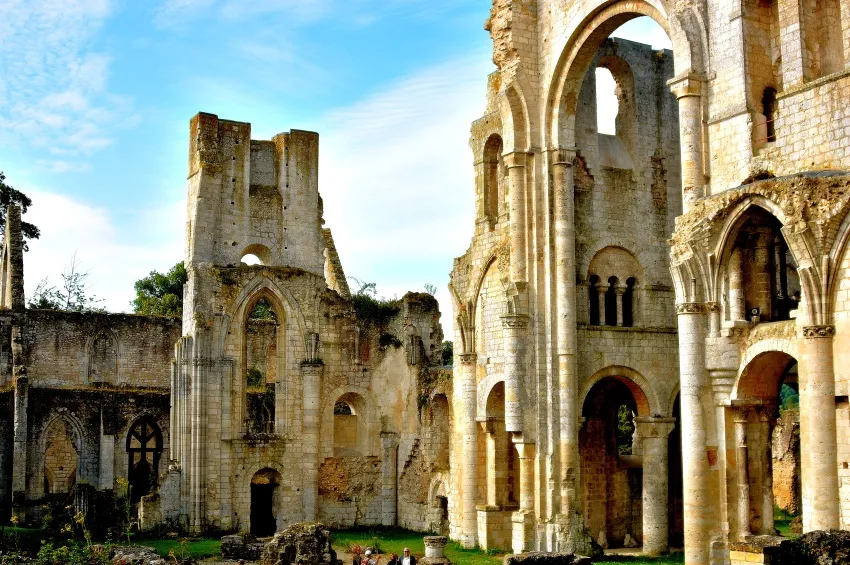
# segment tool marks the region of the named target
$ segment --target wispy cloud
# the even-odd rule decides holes
[[[180,200],[142,211],[137,223],[157,226],[155,238],[132,240],[133,235],[120,226],[108,209],[66,196],[38,189],[28,189],[27,193],[35,204],[26,215],[26,219],[41,228],[41,238],[29,242],[30,251],[24,254],[26,297],[31,296],[40,280],[47,278],[53,286],[61,283],[61,274],[76,253],[82,270],[89,272],[90,292],[103,300],[102,306],[111,311],[130,311],[129,303],[134,297],[133,283],[151,270],[166,270],[183,257],[183,233],[185,213],[185,200]]]
[[[111,129],[122,124],[123,116],[131,115],[129,99],[109,93],[107,88],[110,60],[108,54],[93,52],[90,44],[110,12],[109,0],[51,0],[40,2],[21,0],[8,0],[0,4],[0,61],[0,138],[9,145],[30,145],[64,157],[66,171],[85,167],[77,162],[114,142]]]
[[[331,0],[255,0],[248,2],[241,0],[165,0],[156,12],[155,23],[163,27],[178,27],[192,21],[212,17],[216,17],[231,21],[238,21],[257,16],[276,14],[283,15],[290,23],[295,24],[318,20],[328,14],[332,6]]]
[[[437,284],[444,313],[450,312],[450,302],[445,289],[453,257],[463,253],[469,243],[474,222],[473,160],[468,144],[470,122],[482,114],[485,98],[486,75],[491,70],[486,53],[474,53],[464,58],[428,68],[385,87],[379,92],[351,106],[330,112],[321,122],[320,187],[325,205],[325,218],[334,235],[346,273],[378,284],[379,292],[391,295],[407,289],[421,291],[424,283]]]

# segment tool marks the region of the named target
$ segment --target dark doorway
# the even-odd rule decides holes
[[[251,524],[251,533],[257,537],[270,537],[276,532],[276,518],[275,513],[277,506],[276,502],[278,493],[276,491],[280,482],[280,475],[274,469],[263,469],[255,474],[251,482],[251,512],[250,516]]]

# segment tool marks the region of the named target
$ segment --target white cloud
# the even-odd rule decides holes
[[[289,23],[302,23],[317,20],[328,14],[331,8],[331,0],[253,0],[249,2],[242,0],[165,0],[157,11],[155,17],[155,24],[164,27],[178,27],[192,21],[212,16],[219,17],[232,22],[256,16],[279,14],[284,15]]]
[[[486,75],[491,69],[485,53],[472,53],[468,57],[429,68],[387,86],[381,91],[351,106],[330,112],[321,122],[320,183],[327,224],[331,229],[346,273],[377,284],[379,294],[401,296],[405,290],[422,290],[425,283],[438,285],[445,332],[451,330],[451,306],[445,290],[454,257],[463,253],[469,245],[474,223],[474,193],[473,158],[468,145],[470,123],[482,114],[485,100]]]
[[[40,280],[47,277],[52,285],[60,285],[62,272],[76,254],[81,269],[89,272],[90,293],[104,300],[100,305],[111,311],[131,311],[129,303],[134,297],[133,283],[153,270],[165,271],[183,257],[183,233],[185,218],[185,201],[181,200],[153,209],[140,211],[139,225],[155,226],[144,240],[128,242],[133,235],[119,226],[108,210],[63,195],[29,188],[27,192],[34,204],[23,218],[41,228],[41,238],[29,242],[29,251],[24,254],[24,266],[26,294],[30,298]]]
[[[66,156],[66,170],[79,169],[83,165],[71,164],[72,159],[79,161],[112,143],[111,128],[127,124],[122,117],[131,113],[129,100],[110,94],[107,89],[110,61],[109,55],[91,51],[90,43],[111,11],[108,0],[50,0],[39,2],[8,0],[0,4],[0,77],[0,140],[9,145],[28,145]]]

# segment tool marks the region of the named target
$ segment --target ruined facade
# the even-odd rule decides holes
[[[846,367],[849,264],[850,112],[845,101],[850,93],[850,4],[836,0],[763,0],[758,2],[630,0],[572,2],[495,0],[487,24],[498,71],[490,76],[486,114],[473,123],[471,144],[476,172],[476,226],[470,249],[455,261],[450,284],[456,321],[450,502],[451,535],[470,546],[590,551],[592,539],[611,546],[637,542],[651,555],[683,541],[688,564],[729,564],[729,544],[753,534],[773,533],[773,461],[787,456],[770,452],[783,435],[773,433],[783,387],[799,392],[800,484],[804,531],[849,526],[846,484],[850,446]],[[595,68],[607,68],[616,80],[619,111],[615,136],[598,134],[594,104]],[[661,52],[608,36],[623,23],[638,16],[652,17],[670,37],[674,49]]]
[[[127,492],[121,480],[126,479],[143,528],[157,526],[246,531],[265,537],[295,522],[320,520],[330,526],[397,524],[427,530],[444,528],[448,519],[446,500],[451,372],[440,372],[442,336],[437,302],[430,294],[410,293],[389,304],[351,295],[330,230],[324,227],[318,185],[318,134],[296,130],[263,142],[250,139],[250,125],[201,113],[190,124],[189,180],[183,320],[148,316],[30,310],[24,306],[20,210],[11,207],[3,254],[0,324],[7,346],[0,347],[8,420],[1,422],[0,469],[2,502],[25,522],[37,522],[51,501],[62,494],[87,513]],[[253,266],[241,262],[249,253],[260,261]]]

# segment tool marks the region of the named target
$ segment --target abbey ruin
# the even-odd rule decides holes
[[[319,520],[333,527],[382,524],[447,534],[469,548],[591,552],[595,546],[640,545],[649,556],[683,545],[688,565],[739,563],[738,541],[775,533],[774,506],[802,514],[802,530],[850,529],[850,78],[850,3],[840,0],[494,0],[487,22],[497,69],[488,79],[486,110],[471,126],[471,163],[475,169],[475,229],[471,244],[450,270],[454,368],[440,368],[440,310],[431,295],[408,292],[391,311],[367,313],[357,309],[329,229],[324,226],[318,183],[318,134],[295,130],[267,140],[251,140],[251,125],[200,112],[190,124],[183,320],[120,314],[76,313],[26,309],[20,211],[11,207],[3,249],[0,320],[4,415],[0,423],[0,503],[26,523],[38,520],[50,495],[73,492],[73,503],[89,509],[101,506],[126,478],[144,529],[163,524],[268,535],[292,523]],[[669,51],[609,36],[623,23],[642,15],[660,24],[673,44]],[[596,69],[608,69],[617,84],[616,134],[598,132]],[[799,395],[799,410],[779,413],[784,389]],[[260,258],[259,266],[240,263],[246,253]]]

